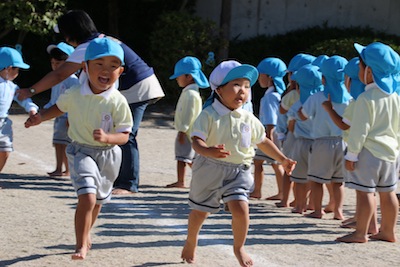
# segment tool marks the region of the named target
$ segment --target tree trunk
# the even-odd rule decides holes
[[[109,34],[114,35],[112,36],[118,37],[119,33],[119,27],[118,23],[119,15],[119,11],[118,0],[109,0],[108,3],[108,20]]]
[[[228,58],[229,52],[230,29],[231,25],[231,18],[232,0],[222,0],[220,18],[220,36],[222,43],[218,53],[218,61]]]

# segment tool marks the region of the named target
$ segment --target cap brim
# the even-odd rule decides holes
[[[229,71],[225,78],[224,79],[221,83],[221,85],[223,85],[233,80],[241,78],[245,78],[249,80],[250,81],[250,85],[252,86],[256,83],[259,74],[257,69],[253,66],[248,64],[245,64],[238,66]]]
[[[359,54],[361,55],[363,51],[365,48],[365,46],[363,46],[357,43],[354,43],[354,47]]]
[[[14,64],[13,67],[17,67],[21,69],[29,69],[30,67],[30,65],[23,63],[17,63],[19,64]]]
[[[46,50],[49,55],[52,49],[53,51],[53,49],[58,47],[57,46],[52,44],[52,45],[47,46]]]

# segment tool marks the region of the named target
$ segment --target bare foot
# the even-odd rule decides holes
[[[245,252],[244,247],[243,247],[236,249],[234,247],[234,253],[239,262],[240,266],[244,267],[248,267],[253,266],[253,261],[247,253]]]
[[[297,207],[296,207],[291,210],[291,214],[292,213],[304,214],[302,213],[306,210],[303,210]]]
[[[184,262],[191,263],[195,263],[195,255],[196,245],[191,245],[187,242],[186,241],[184,247],[182,250],[181,257],[183,261]]]
[[[364,243],[368,242],[368,237],[364,235],[359,235],[355,232],[352,233],[338,238],[335,240],[339,242],[350,243]]]
[[[356,218],[354,217],[350,217],[352,218],[349,218],[343,221],[342,224],[343,225],[350,223],[356,222]]]
[[[319,213],[315,211],[314,212],[307,214],[304,215],[305,217],[310,218],[322,219],[322,217],[324,214],[323,212]]]
[[[382,241],[391,242],[396,242],[396,236],[393,234],[386,234],[382,232],[378,232],[377,234],[374,234],[370,236],[370,239]]]
[[[62,174],[62,176],[66,176],[66,177],[70,176],[70,172],[68,171],[64,171]]]
[[[187,188],[184,184],[179,182],[177,182],[170,184],[166,185],[166,188]]]
[[[282,200],[282,195],[280,194],[276,194],[278,195],[271,196],[266,198],[266,200]]]
[[[324,208],[324,212],[327,213],[332,213],[334,210],[334,206],[330,204],[329,204]]]
[[[112,194],[115,195],[126,195],[132,194],[136,193],[125,189],[120,188],[116,188],[112,190]]]
[[[74,260],[81,260],[85,259],[88,249],[87,247],[83,247],[81,248],[76,250],[74,254],[72,254],[71,259]]]
[[[343,214],[339,213],[337,214],[335,214],[333,218],[335,220],[342,220],[340,221],[344,220],[344,218]]]
[[[251,193],[249,198],[252,199],[257,199],[257,200],[261,199],[261,193],[253,193],[255,192]]]
[[[289,205],[288,204],[281,201],[282,202],[279,202],[275,203],[276,207],[281,208],[289,207]]]
[[[49,172],[46,173],[51,177],[58,177],[63,176],[63,172],[59,171],[55,170],[57,171]]]
[[[340,226],[341,228],[345,228],[356,229],[356,221],[351,221],[347,223],[342,223]]]
[[[294,199],[292,202],[290,202],[289,206],[291,207],[295,207],[296,203]]]

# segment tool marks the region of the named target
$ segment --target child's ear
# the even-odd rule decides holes
[[[121,66],[119,71],[119,75],[121,75],[123,73],[124,69],[125,68]]]
[[[87,72],[87,66],[88,62],[83,62],[82,64],[82,68],[84,72]]]

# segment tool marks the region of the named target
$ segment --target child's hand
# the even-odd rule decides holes
[[[232,154],[231,153],[230,151],[226,151],[225,149],[225,145],[223,144],[219,145],[218,145],[211,147],[210,147],[206,150],[208,150],[207,156],[214,158],[225,158]]]
[[[101,129],[96,129],[93,131],[93,135],[94,139],[95,140],[102,143],[108,143],[108,134],[104,132],[104,130],[100,128]]]
[[[347,160],[345,160],[345,166],[346,170],[350,171],[354,171],[355,170],[355,166],[356,162]]]
[[[329,111],[333,109],[331,100],[330,95],[329,93],[328,96],[328,100],[323,102],[322,104],[323,108],[327,111]]]
[[[284,169],[287,174],[287,175],[291,175],[292,171],[294,170],[295,166],[297,163],[297,161],[295,161],[289,158],[288,158],[283,161],[282,160],[282,165]]]
[[[30,111],[30,115],[29,117],[24,124],[25,128],[30,128],[28,127],[34,126],[40,124],[42,120],[41,121],[41,117],[40,113],[31,113]]]

